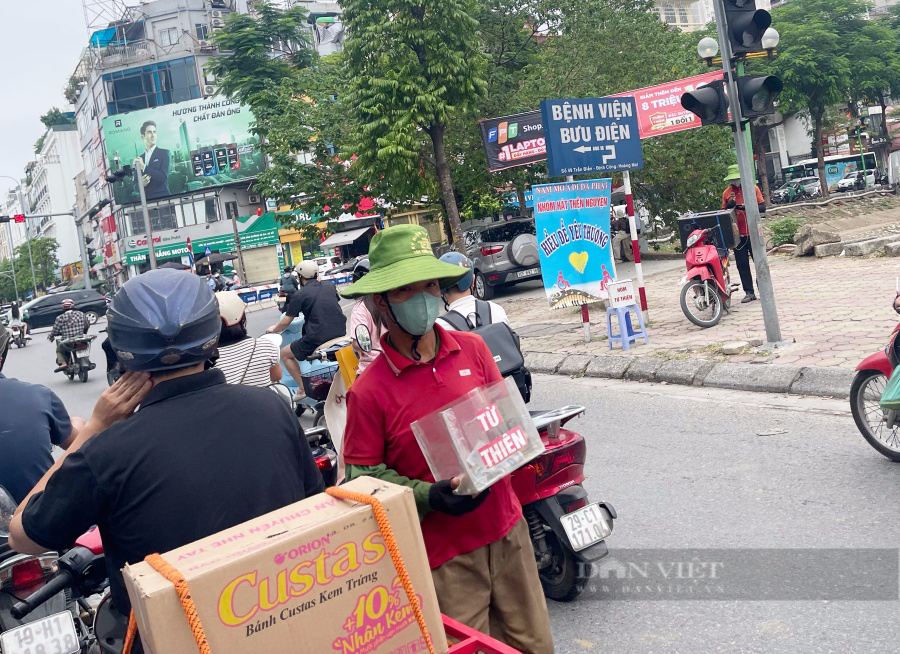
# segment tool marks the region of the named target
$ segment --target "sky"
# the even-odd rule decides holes
[[[26,163],[34,159],[34,144],[45,131],[38,118],[53,106],[67,112],[75,109],[63,98],[63,90],[78,61],[78,56],[88,40],[81,0],[0,0],[0,87],[3,91],[0,108],[0,175],[22,178]],[[0,189],[5,190],[11,182],[0,177]]]

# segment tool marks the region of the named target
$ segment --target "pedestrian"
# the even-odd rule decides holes
[[[35,554],[68,548],[93,525],[101,526],[113,609],[126,621],[131,607],[121,571],[125,565],[140,562],[149,554],[169,551],[323,491],[325,486],[295,415],[281,398],[267,389],[226,384],[223,373],[210,366],[222,325],[213,293],[195,276],[167,269],[149,271],[128,281],[112,300],[107,318],[110,343],[126,373],[100,396],[92,414],[64,455],[55,463],[20,504],[10,525],[9,546],[16,551]]]
[[[412,487],[441,612],[526,654],[552,654],[552,633],[527,524],[508,476],[476,497],[453,493],[460,479],[435,480],[409,425],[482,387],[503,380],[486,343],[475,333],[447,330],[434,324],[443,305],[440,291],[466,276],[467,269],[435,259],[426,229],[416,225],[399,225],[379,231],[372,239],[369,256],[370,272],[342,292],[348,298],[370,297],[387,327],[383,351],[349,389],[343,448],[347,480],[366,475]]]
[[[735,209],[740,239],[734,250],[734,256],[745,295],[740,303],[748,303],[757,299],[754,291],[753,280],[750,265],[750,259],[753,255],[750,240],[743,194],[740,179],[739,167],[735,164],[730,166],[724,181],[729,183],[722,196],[722,209]],[[758,186],[754,186],[756,200],[760,214],[765,213],[766,209],[763,196]]]

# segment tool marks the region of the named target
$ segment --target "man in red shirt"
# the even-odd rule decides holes
[[[741,302],[746,303],[756,300],[749,260],[753,256],[750,241],[739,170],[738,165],[730,165],[727,176],[722,181],[729,182],[729,186],[724,190],[722,198],[722,209],[735,209],[739,232],[741,238],[734,250],[735,259],[745,296]],[[756,198],[760,214],[765,213],[766,209],[763,196],[758,186],[754,186]]]
[[[412,431],[411,423],[440,409],[478,387],[503,380],[485,343],[477,334],[447,331],[434,323],[444,307],[440,289],[459,280],[465,269],[435,259],[426,229],[412,225],[400,225],[380,231],[371,241],[369,274],[342,291],[345,298],[371,297],[388,330],[382,340],[382,351],[348,391],[348,413],[343,448],[347,479],[368,475],[412,487],[440,606],[442,612],[527,654],[552,654],[552,634],[529,535],[520,504],[507,477],[476,497],[452,493],[460,480],[435,480]]]

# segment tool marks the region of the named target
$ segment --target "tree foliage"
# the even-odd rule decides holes
[[[60,125],[74,125],[76,121],[74,112],[62,112],[58,107],[53,107],[40,117],[41,123],[48,129]]]
[[[33,289],[32,275],[27,242],[16,247],[12,260],[7,259],[0,263],[0,297],[10,301],[15,297],[14,288],[18,288],[20,299],[25,297],[27,292]],[[57,256],[58,244],[56,240],[48,237],[31,239],[31,253],[34,264],[35,279],[39,289],[44,290],[58,280],[54,272],[60,267]],[[11,275],[15,274],[15,286]]]
[[[484,60],[476,39],[477,21],[473,18],[475,0],[344,0],[342,17],[348,31],[345,47],[350,91],[346,99],[357,120],[349,152],[357,156],[354,164],[369,180],[384,179],[401,194],[415,197],[422,192],[423,161],[435,170],[443,206],[457,243],[462,243],[462,233],[449,165],[445,136],[449,122],[456,114],[467,115],[485,89],[483,76]]]

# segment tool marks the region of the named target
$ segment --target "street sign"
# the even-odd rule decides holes
[[[204,250],[204,256],[208,257],[209,256],[212,254],[211,248],[207,246]]]
[[[584,99],[555,99],[542,101],[541,108],[547,146],[548,166],[551,177],[620,170],[640,169],[643,164],[637,113],[634,98],[588,98]]]
[[[186,239],[187,255],[189,259],[189,264],[193,270],[195,263],[193,254],[191,238],[187,237]]]

